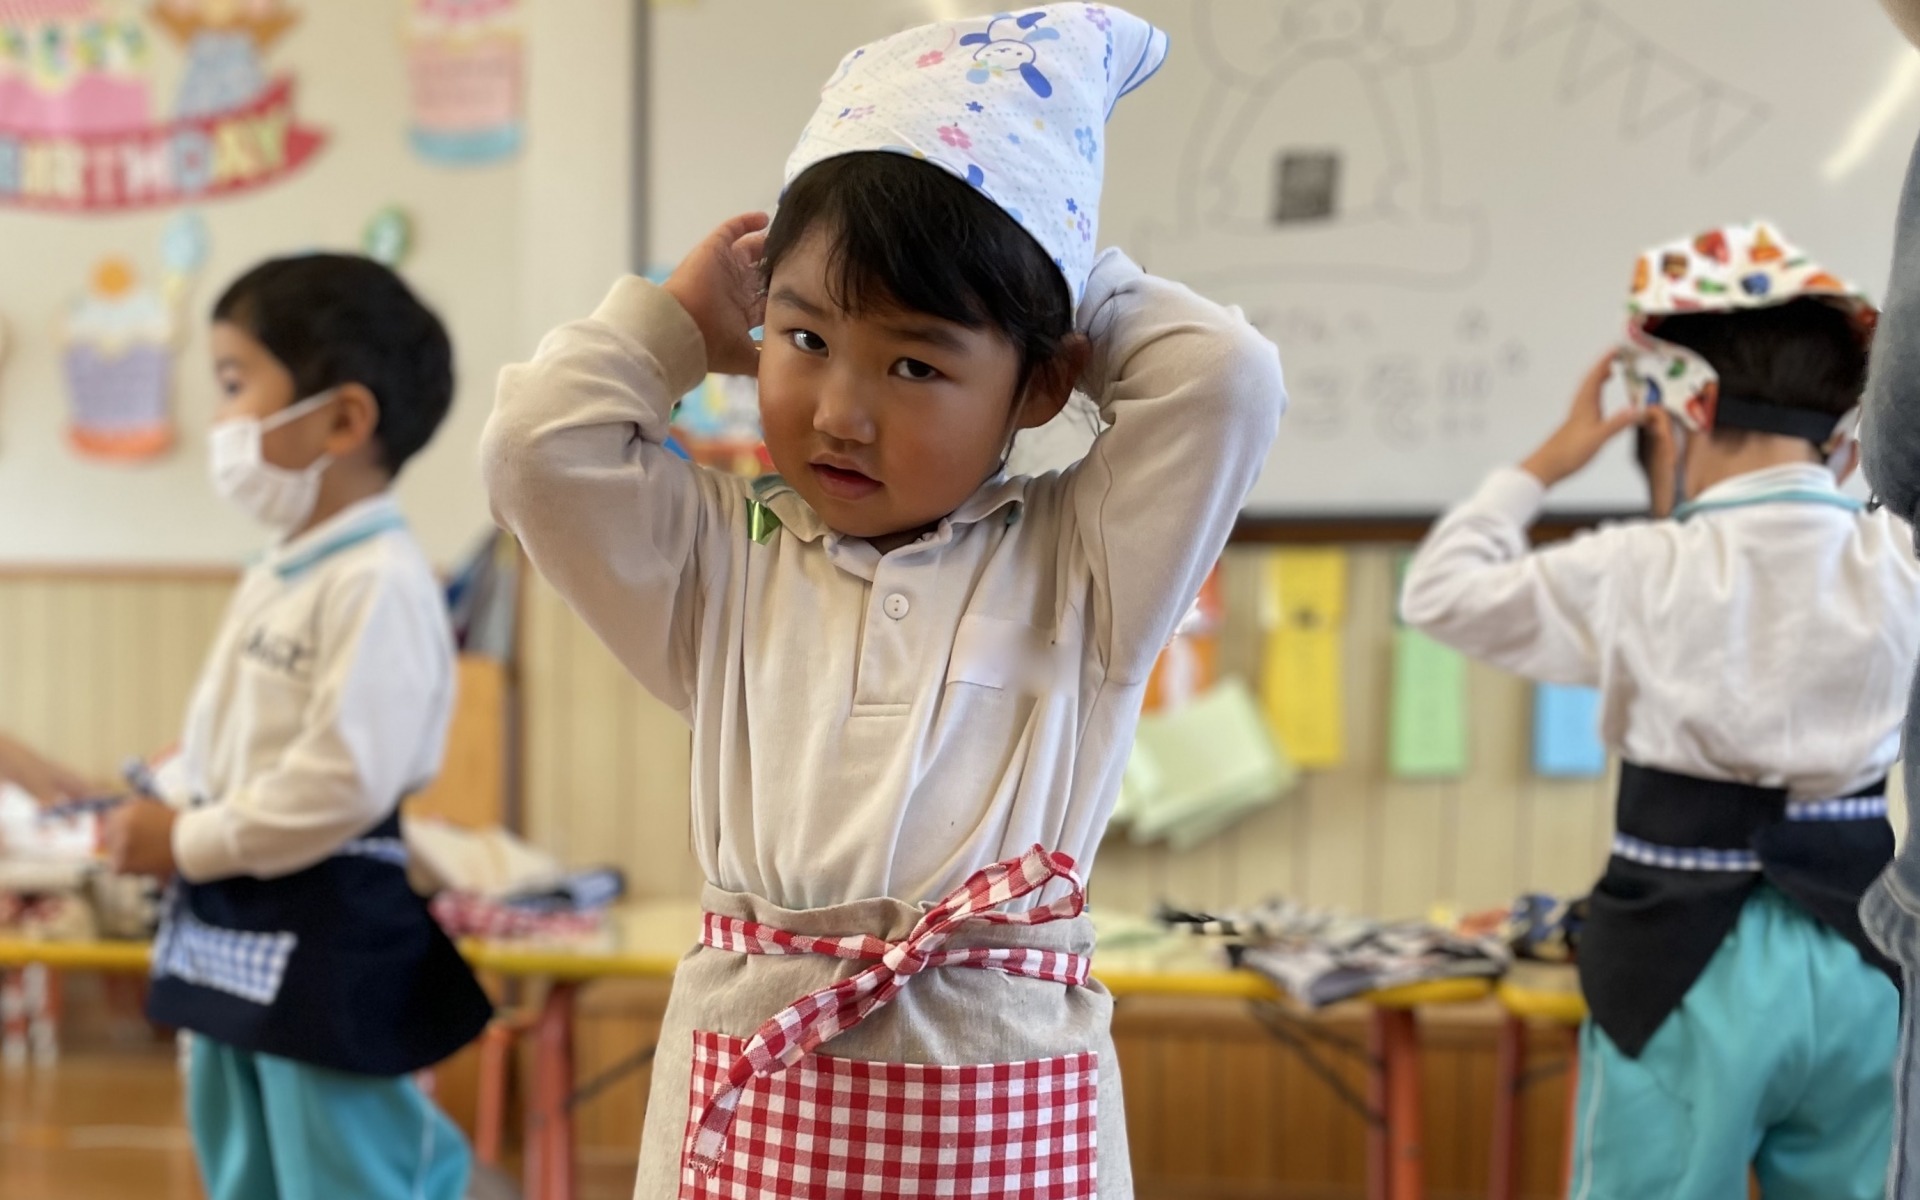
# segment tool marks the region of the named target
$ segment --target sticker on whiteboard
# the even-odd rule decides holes
[[[1280,154],[1276,167],[1276,194],[1272,220],[1278,224],[1331,219],[1336,215],[1340,157],[1336,151],[1289,151]]]
[[[519,0],[412,0],[407,49],[411,102],[410,144],[422,159],[448,165],[480,165],[507,160],[516,154],[522,141],[523,38]]]
[[[325,136],[299,121],[291,75],[269,76],[262,57],[298,20],[283,0],[160,0],[149,9],[152,24],[178,46],[178,54],[155,54],[157,39],[132,6],[110,6],[87,0],[9,0],[0,6],[0,205],[64,212],[112,211],[173,205],[255,189],[292,173],[322,148]]]

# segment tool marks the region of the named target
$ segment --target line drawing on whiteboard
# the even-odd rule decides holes
[[[1624,79],[1619,136],[1628,143],[1640,142],[1683,119],[1692,119],[1688,161],[1696,173],[1713,169],[1758,131],[1772,115],[1769,106],[1757,97],[1736,88],[1676,55],[1596,0],[1514,0],[1498,47],[1503,58],[1511,59],[1565,35],[1566,39],[1557,90],[1562,105],[1577,104],[1613,81]]]
[[[1210,79],[1183,150],[1174,217],[1143,232],[1142,245],[1177,257],[1194,283],[1317,281],[1440,290],[1464,288],[1479,279],[1489,260],[1488,218],[1478,205],[1449,203],[1442,195],[1441,136],[1431,69],[1461,55],[1473,37],[1474,0],[1195,0],[1196,51]]]

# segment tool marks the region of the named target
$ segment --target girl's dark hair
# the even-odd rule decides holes
[[[333,253],[270,260],[253,268],[229,286],[213,308],[213,320],[237,325],[259,342],[292,374],[298,399],[347,383],[363,384],[378,400],[379,414],[375,434],[384,467],[392,475],[428,443],[449,410],[454,388],[451,344],[443,325],[392,270],[367,258]]]
[[[1686,313],[1666,317],[1650,330],[1656,338],[1689,348],[1706,360],[1718,375],[1721,393],[1755,402],[1842,416],[1860,402],[1867,370],[1867,353],[1847,314],[1829,303],[1805,297],[1780,305],[1727,313]]]
[[[826,159],[804,170],[784,193],[764,246],[766,277],[810,233],[817,230],[829,238],[827,280],[830,301],[851,314],[891,306],[922,313],[975,329],[996,328],[1012,342],[1021,356],[1021,387],[1036,369],[1054,359],[1072,328],[1072,304],[1061,270],[1037,241],[993,201],[941,168],[896,152],[857,152]]]

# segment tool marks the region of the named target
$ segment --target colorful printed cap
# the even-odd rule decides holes
[[[1757,404],[1723,404],[1719,413],[1709,412],[1703,393],[1718,378],[1710,364],[1689,349],[1657,338],[1659,321],[1669,315],[1706,312],[1725,313],[1764,308],[1811,296],[1833,304],[1851,317],[1864,345],[1871,337],[1878,312],[1864,294],[1819,266],[1765,221],[1720,228],[1653,248],[1637,258],[1631,287],[1627,338],[1618,355],[1637,404],[1665,406],[1687,428],[1697,432],[1714,426],[1764,429],[1824,441],[1801,429],[1791,416],[1798,411]],[[1830,435],[1836,423],[1822,416]]]
[[[1166,58],[1166,34],[1123,10],[1097,4],[1066,3],[1015,13],[923,25],[852,51],[823,88],[820,106],[803,131],[784,173],[788,184],[808,167],[831,157],[861,151],[895,152],[923,159],[972,184],[1024,227],[1062,270],[1077,305],[1093,265],[1104,164],[1106,121],[1118,99],[1150,77]]]

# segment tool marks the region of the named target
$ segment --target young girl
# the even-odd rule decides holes
[[[1081,885],[1113,802],[1150,667],[1218,554],[1272,440],[1284,398],[1275,350],[1239,316],[1093,246],[1106,113],[1161,62],[1165,37],[1128,13],[1070,3],[1008,17],[926,25],[851,53],[829,83],[792,159],[778,218],[736,217],[694,250],[662,288],[623,279],[591,319],[556,330],[531,364],[506,370],[481,454],[496,514],[631,672],[693,725],[693,839],[707,881],[702,942],[681,965],[660,1040],[637,1196],[933,1195],[1128,1196],[1131,1192],[1108,997],[1089,977]],[[688,465],[663,448],[673,403],[708,370],[758,373],[766,441],[780,476],[750,483]],[[1013,434],[1051,419],[1078,382],[1111,424],[1076,468],[1034,479],[1001,472]]]
[[[451,347],[438,321],[386,267],[358,257],[315,255],[264,263],[234,283],[216,305],[212,342],[223,401],[209,445],[214,488],[277,536],[241,581],[195,690],[179,755],[159,773],[165,800],[132,797],[109,816],[105,839],[117,868],[174,879],[156,946],[148,1012],[157,1023],[192,1031],[188,1107],[197,1156],[212,1200],[459,1200],[470,1160],[460,1133],[407,1078],[475,1038],[491,1015],[487,998],[407,882],[397,806],[437,774],[453,702],[453,651],[441,590],[389,490],[398,471],[434,435],[452,400]]]

